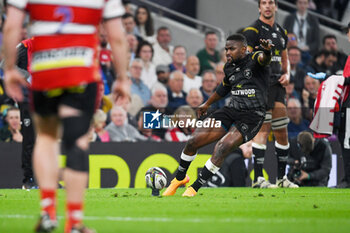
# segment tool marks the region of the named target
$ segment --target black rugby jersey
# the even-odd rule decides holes
[[[230,63],[226,63],[224,67],[225,76],[223,82],[218,88],[216,92],[221,96],[225,96],[229,92],[231,92],[230,102],[229,102],[228,106],[240,111],[244,111],[257,110],[264,111],[266,106],[267,91],[268,87],[269,68],[259,63],[258,58],[261,51],[256,51],[258,52],[248,54],[242,59],[236,62]]]
[[[243,33],[247,40],[248,46],[252,47],[253,49],[260,44],[260,39],[270,40],[274,45],[272,49],[272,56],[270,66],[271,71],[269,81],[270,85],[276,84],[283,73],[281,63],[282,65],[282,51],[286,49],[288,40],[287,34],[286,30],[276,23],[272,27],[258,19],[251,25],[243,30]]]

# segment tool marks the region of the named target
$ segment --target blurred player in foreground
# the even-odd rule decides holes
[[[118,74],[116,92],[120,98],[128,98],[129,92],[126,73],[127,44],[123,32],[120,17],[125,13],[120,0],[108,0],[80,1],[64,0],[60,1],[8,0],[7,17],[4,28],[5,82],[7,94],[16,101],[23,101],[22,87],[28,84],[15,67],[16,57],[16,46],[19,42],[22,23],[25,16],[25,10],[29,13],[32,22],[30,28],[34,41],[30,69],[32,74],[31,93],[31,104],[34,110],[33,117],[37,134],[34,150],[33,162],[35,175],[40,188],[41,198],[41,216],[36,228],[36,232],[50,232],[57,226],[56,209],[56,191],[58,179],[58,162],[60,129],[62,125],[62,143],[66,153],[66,166],[63,176],[66,186],[67,195],[65,233],[90,233],[95,231],[89,229],[82,224],[84,191],[87,185],[89,164],[88,163],[88,132],[93,114],[97,106],[98,100],[98,86],[101,82],[97,59],[97,50],[98,40],[96,35],[97,27],[102,20],[107,31]]]

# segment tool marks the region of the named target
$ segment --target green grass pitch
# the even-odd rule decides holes
[[[263,190],[247,188],[230,188],[208,189],[203,188],[195,198],[186,198],[180,197],[184,190],[180,188],[174,197],[150,197],[151,189],[92,189],[87,191],[85,213],[85,224],[94,228],[100,233],[131,232],[139,233],[148,232],[175,233],[186,232],[190,233],[205,232],[211,233],[220,232],[251,232],[255,233],[286,232],[300,233],[309,232],[350,232],[350,190],[340,189],[313,188]],[[0,233],[20,233],[33,232],[33,227],[39,215],[38,190],[27,191],[23,190],[0,190]],[[59,201],[58,213],[59,227],[55,232],[63,232],[64,217],[64,191],[60,190],[58,195]]]

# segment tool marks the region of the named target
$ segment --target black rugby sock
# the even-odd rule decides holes
[[[256,182],[258,177],[260,176],[263,177],[263,172],[264,158],[266,149],[259,149],[253,146],[254,164],[254,182]]]
[[[206,181],[214,175],[212,172],[210,172],[204,165],[204,167],[200,173],[198,178],[197,179],[191,186],[197,193],[198,191]]]
[[[187,171],[191,163],[195,158],[197,154],[196,154],[192,156],[187,155],[183,152],[182,152],[178,169],[176,175],[176,179],[179,181],[183,180],[185,178],[186,174]]]
[[[212,177],[219,169],[219,167],[215,166],[211,161],[211,159],[209,159],[206,163],[204,167],[201,171],[197,179],[191,186],[197,193],[198,191],[206,181]]]
[[[276,142],[275,143],[275,153],[277,157],[277,179],[282,179],[285,174],[286,167],[287,163],[287,160],[289,152],[289,144],[287,145],[281,145]]]

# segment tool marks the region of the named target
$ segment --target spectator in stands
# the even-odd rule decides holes
[[[200,90],[195,88],[192,89],[191,88],[187,94],[186,101],[188,105],[194,109],[195,109],[200,105],[203,103],[203,96]]]
[[[142,141],[146,140],[145,137],[140,134],[137,130],[137,129],[130,125],[127,120],[127,113],[122,107],[116,106],[112,108],[111,113],[111,122],[107,125],[105,129],[109,133],[110,139],[110,141],[116,142],[127,141],[135,142],[138,141]]]
[[[185,142],[189,140],[194,130],[194,128],[192,128],[189,124],[189,127],[183,127],[179,124],[178,123],[177,127],[168,130],[165,135],[165,139],[166,141],[175,142]],[[194,110],[189,106],[181,106],[174,112],[174,116],[171,120],[176,123],[183,122],[184,126],[186,126],[186,122],[191,120],[196,119],[196,114]]]
[[[99,110],[100,109],[106,113],[108,113],[111,109],[113,105],[113,101],[111,101],[117,97],[112,93],[112,94],[107,96],[107,95],[104,94],[104,89],[105,85],[101,84],[99,86],[99,92],[102,96],[101,101],[99,106]],[[112,86],[112,88],[114,87],[115,89],[116,82],[114,82]]]
[[[172,37],[171,36],[170,30],[166,27],[162,27],[158,28],[157,33],[156,41],[153,46],[154,50],[153,62],[156,66],[161,64],[163,65],[167,65],[171,63],[172,63],[172,54],[174,47],[170,45]]]
[[[331,158],[332,160],[332,150],[330,144],[327,139],[315,139],[310,132],[303,131],[295,138],[291,140],[290,145],[289,161],[293,164],[289,170],[288,177],[291,181],[296,183],[301,186],[321,186],[326,187],[328,183],[329,176],[332,165]]]
[[[347,57],[347,55],[343,52],[338,49],[337,39],[335,35],[330,34],[323,37],[323,49],[324,49],[331,52],[335,52],[336,54],[337,60],[334,64],[332,68],[332,71],[334,74],[340,71],[342,72],[346,63]]]
[[[139,43],[141,43],[143,40],[137,27],[136,28],[136,24],[133,15],[129,13],[125,13],[122,17],[122,20],[123,26],[127,35],[134,35]]]
[[[287,102],[290,98],[295,98],[299,100],[300,102],[301,98],[300,95],[295,89],[295,85],[294,80],[290,80],[289,84],[285,87],[286,91],[286,98]]]
[[[113,82],[116,76],[114,71],[112,67],[112,63],[111,52],[109,48],[108,50],[108,44],[107,35],[106,31],[103,26],[100,26],[99,29],[100,51],[99,49],[99,61],[102,73],[103,82],[105,87],[104,88],[104,94],[106,95],[110,94]]]
[[[109,134],[107,130],[105,130],[106,122],[107,118],[107,114],[100,109],[98,109],[95,113],[93,117],[93,125],[94,131],[97,136],[100,140],[102,142],[109,142],[110,140]]]
[[[314,103],[316,99],[319,86],[320,86],[320,82],[318,80],[314,79],[307,75],[304,79],[304,88],[302,92],[302,100],[303,114],[303,118],[304,118],[310,121],[312,120]]]
[[[288,37],[288,41],[287,48],[289,49],[291,47],[298,47],[298,40],[296,34],[292,32],[288,32],[287,37]]]
[[[300,64],[301,60],[301,50],[297,47],[290,47],[288,50],[288,55],[290,66],[290,80],[294,82],[295,86],[294,85],[295,90],[301,94],[302,90],[304,87],[304,78],[306,74],[306,72],[305,70],[301,68]]]
[[[141,79],[150,90],[157,81],[156,71],[156,67],[152,62],[153,53],[153,49],[152,45],[148,42],[146,41],[142,41],[144,42],[140,43],[137,49],[136,56],[137,58],[141,58],[143,67],[141,74]]]
[[[288,125],[288,137],[289,139],[297,137],[298,134],[303,131],[308,129],[309,127],[310,122],[304,119],[303,120],[302,113],[301,104],[299,100],[295,98],[289,98],[287,102],[287,109],[288,117],[290,121]]]
[[[317,54],[311,62],[308,67],[311,68],[310,72],[315,73],[323,72],[326,73],[328,77],[329,76],[333,74],[335,74],[335,72],[333,69],[334,65],[337,61],[337,59],[336,52],[332,51],[328,51],[323,49]]]
[[[216,66],[215,68],[216,84],[218,87],[221,84],[225,76],[224,70],[223,69],[225,64],[223,62],[219,62]],[[225,106],[226,100],[228,98],[223,98],[211,105],[212,110],[220,109],[221,108]],[[226,97],[230,96],[230,94],[229,93]]]
[[[203,96],[203,102],[207,101],[208,98],[213,94],[216,89],[217,86],[215,72],[212,70],[207,70],[203,72],[202,82],[202,86],[200,88],[201,91]]]
[[[308,9],[309,1],[307,0],[296,0],[297,12],[293,13],[286,17],[284,24],[284,28],[289,32],[293,32],[297,35],[299,40],[298,43],[300,49],[305,52],[308,52],[313,55],[318,51],[319,47],[319,42],[320,34],[318,18],[307,13]]]
[[[217,86],[221,84],[225,76],[224,69],[224,67],[225,63],[221,62],[219,63],[215,66],[215,71]]]
[[[4,110],[3,115],[3,119],[4,117],[5,124],[0,130],[0,141],[7,142],[13,141],[16,142],[21,142],[23,141],[23,137],[20,131],[21,127],[20,114],[20,110],[15,107],[11,107]]]
[[[215,69],[216,64],[220,61],[220,54],[218,50],[216,48],[218,44],[218,38],[215,32],[212,31],[206,32],[204,42],[206,47],[197,52],[197,56],[200,62],[200,73],[201,75],[204,70]]]
[[[145,40],[152,44],[156,41],[154,34],[154,28],[153,19],[151,15],[150,11],[147,6],[143,5],[137,8],[135,14],[135,21],[141,37]]]
[[[143,121],[143,112],[140,112],[138,122],[138,129],[139,133],[145,137],[147,139],[145,140],[152,141],[160,142],[163,140],[160,137],[154,134],[153,129],[149,128],[144,128]]]
[[[136,35],[131,34],[127,34],[126,37],[128,44],[130,56],[129,63],[131,63],[136,57],[136,53],[138,46],[139,43],[136,37],[134,36]]]
[[[143,101],[144,105],[147,105],[151,97],[151,93],[150,90],[144,83],[141,79],[141,75],[143,67],[141,59],[135,59],[131,62],[130,69],[130,75],[132,83],[131,88],[131,93],[140,96],[140,97]]]
[[[201,77],[197,75],[199,73],[200,67],[199,59],[195,56],[190,56],[187,58],[186,67],[186,72],[184,77],[184,81],[183,90],[187,93],[188,93],[190,89],[195,88],[199,89],[201,87],[202,83],[202,79]]]
[[[118,98],[114,103],[113,107],[114,106],[118,106],[123,108],[127,114],[127,120],[129,124],[136,128],[138,127],[137,120],[137,118],[136,118],[130,113],[129,112],[131,105],[131,100],[127,98],[123,99]],[[140,108],[141,110],[141,107]]]
[[[170,70],[168,66],[166,65],[158,65],[156,68],[157,81],[159,81],[154,85],[161,84],[166,87],[167,87],[170,75]]]
[[[173,113],[179,106],[186,105],[186,94],[183,90],[184,82],[184,75],[181,71],[175,70],[177,71],[173,71],[170,75],[168,93],[168,109],[169,107]]]
[[[172,62],[173,63],[169,64],[170,73],[171,72],[175,70],[179,70],[183,72],[184,73],[186,73],[186,69],[184,64],[186,60],[187,54],[187,52],[184,46],[179,45],[174,47],[172,58]]]
[[[167,107],[168,103],[168,98],[167,89],[162,85],[155,85],[152,89],[152,95],[150,103],[150,105],[143,107],[138,114],[138,117],[141,112],[146,112],[144,111],[151,112],[156,112],[158,109],[160,113],[167,115],[169,115],[173,112]],[[166,129],[154,129],[154,134],[158,136],[162,139],[164,139],[164,134],[165,136]]]
[[[290,32],[286,35],[288,36],[288,40],[287,49],[291,48],[292,47],[298,47],[299,49],[298,40],[297,36],[293,33]],[[301,50],[300,49],[301,53],[301,60],[300,62],[302,67],[306,67],[309,63],[312,58],[311,54],[309,52],[305,52]]]

